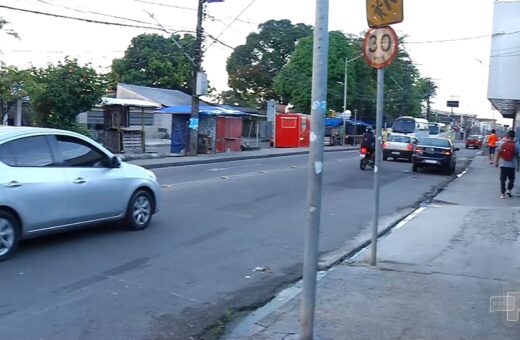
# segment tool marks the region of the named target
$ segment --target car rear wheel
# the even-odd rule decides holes
[[[388,156],[383,155],[383,160],[386,161],[388,160]]]
[[[146,228],[149,224],[151,220],[153,212],[153,200],[151,194],[146,191],[142,190],[138,190],[133,194],[128,206],[126,215],[125,220],[128,229],[133,230],[141,230]]]
[[[19,242],[20,236],[20,226],[18,221],[9,211],[0,210],[0,261],[6,260],[13,256],[16,251]]]
[[[412,166],[412,170],[413,172],[417,172],[419,168],[417,164],[413,164]]]
[[[467,145],[466,143],[465,148],[468,149],[469,147],[468,143]]]
[[[448,174],[451,175],[455,173],[456,168],[456,164],[454,162],[454,165],[453,163],[447,171]]]

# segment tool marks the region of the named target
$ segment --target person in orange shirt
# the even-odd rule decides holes
[[[495,129],[491,129],[491,134],[486,137],[488,147],[489,159],[490,164],[493,164],[493,160],[495,155],[496,146],[498,139],[497,135],[494,133],[496,133]]]

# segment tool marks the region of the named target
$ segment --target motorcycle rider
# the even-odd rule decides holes
[[[372,160],[373,158],[374,160],[375,150],[375,139],[374,132],[372,128],[373,127],[367,127],[365,132],[362,136],[361,146],[363,149],[363,147],[367,149],[367,154],[368,152]]]

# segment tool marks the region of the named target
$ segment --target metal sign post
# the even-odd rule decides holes
[[[324,141],[325,125],[324,127],[327,94],[328,28],[329,0],[316,0],[316,23],[314,33],[312,88],[310,150],[309,154],[307,195],[308,203],[308,224],[305,239],[303,274],[303,285],[301,317],[301,340],[313,340],[316,288],[320,221],[321,211]]]
[[[382,133],[384,102],[384,67],[388,66],[395,59],[398,49],[398,41],[396,33],[390,26],[380,28],[370,29],[367,31],[362,47],[366,62],[371,66],[378,69],[377,74],[377,92],[376,115],[376,134],[374,180],[374,211],[371,243],[372,247],[371,258],[371,265],[375,266],[377,262],[377,248],[379,209],[380,191],[380,177],[382,154]]]

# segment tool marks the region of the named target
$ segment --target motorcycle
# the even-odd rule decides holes
[[[370,168],[374,169],[375,165],[374,153],[369,151],[366,147],[361,147],[360,152],[360,170],[364,170],[368,167],[372,167]]]

